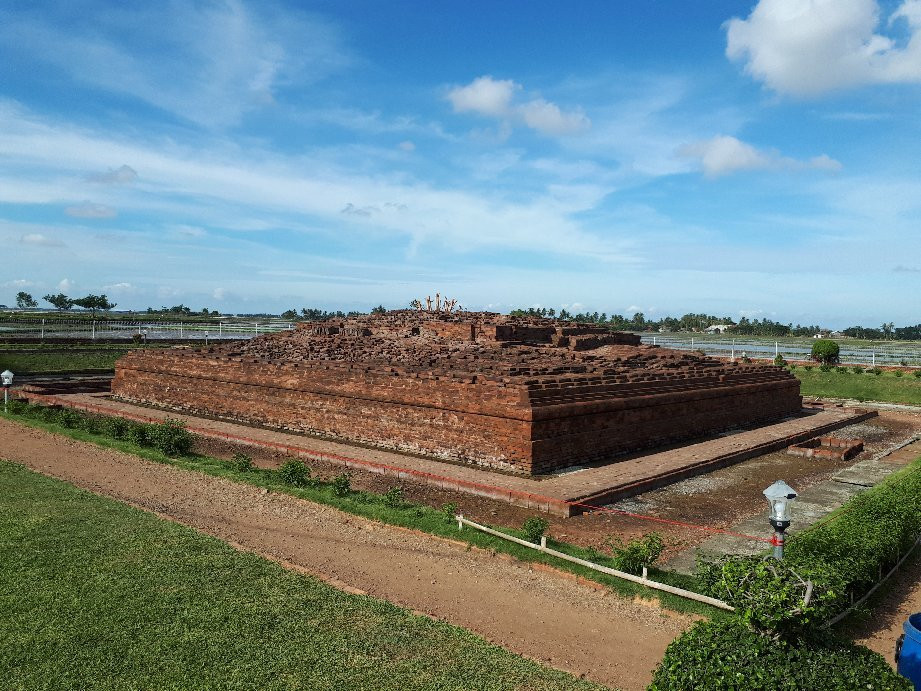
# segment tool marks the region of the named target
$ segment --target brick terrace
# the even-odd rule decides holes
[[[531,475],[545,474],[576,464],[612,461],[616,455],[743,425],[783,418],[800,411],[799,382],[785,370],[770,365],[727,363],[693,354],[640,345],[638,337],[586,325],[481,313],[446,314],[404,311],[339,321],[303,324],[295,331],[206,348],[131,352],[117,363],[111,391],[122,400],[263,425]]]

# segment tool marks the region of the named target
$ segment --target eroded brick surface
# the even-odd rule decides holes
[[[590,325],[517,318],[488,313],[437,314],[404,311],[375,316],[300,325],[297,330],[209,348],[135,351],[118,361],[112,392],[121,399],[260,424],[530,474],[539,474],[576,464],[613,459],[616,454],[763,420],[777,419],[800,411],[799,382],[783,368],[757,364],[729,364],[698,355],[641,345],[637,336],[607,331]]]

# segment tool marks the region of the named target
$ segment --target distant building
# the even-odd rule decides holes
[[[708,326],[705,330],[706,333],[715,334],[715,333],[722,334],[727,332],[733,325],[729,324],[713,324],[715,325]]]

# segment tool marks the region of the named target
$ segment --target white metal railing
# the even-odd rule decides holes
[[[183,340],[200,340],[247,339],[261,334],[292,330],[295,323],[288,321],[271,320],[263,321],[174,322],[108,320],[55,320],[31,319],[33,320],[0,321],[0,338],[59,339],[122,339],[129,340],[138,335],[150,340],[174,339]]]
[[[791,340],[778,340],[665,334],[641,334],[641,343],[682,350],[701,350],[708,355],[739,358],[745,355],[758,358],[774,358],[777,354],[788,360],[806,360],[810,357],[813,339]],[[921,343],[876,344],[869,346],[851,344],[837,339],[840,349],[841,364],[872,366],[879,365],[921,367]]]
[[[642,577],[600,565],[553,549],[546,546],[546,537],[542,536],[541,541],[539,545],[504,533],[472,521],[459,514],[454,517],[458,523],[458,528],[462,529],[466,525],[486,533],[553,556],[611,576],[643,585],[650,588],[670,593],[677,596],[705,603],[718,608],[734,612],[735,608],[724,601],[680,588],[648,579],[647,570],[644,566]]]

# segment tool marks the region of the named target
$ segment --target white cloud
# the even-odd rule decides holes
[[[801,96],[811,96],[838,89],[868,84],[921,82],[921,0],[906,0],[889,16],[888,27],[904,21],[910,35],[904,45],[876,31],[880,24],[880,6],[872,0],[760,0],[746,20],[734,18],[726,22],[727,38],[726,54],[731,59],[745,62],[745,71],[776,91]]]
[[[11,287],[20,288],[31,287],[37,285],[33,282],[25,279],[15,279],[2,283],[3,287]]]
[[[58,284],[58,288],[59,292],[68,293],[76,286],[75,282],[67,278],[63,278]]]
[[[760,150],[732,136],[720,135],[707,140],[699,141],[681,148],[678,153],[685,157],[698,160],[705,175],[712,178],[736,172],[750,170],[778,170],[817,169],[831,171],[840,170],[842,164],[824,154],[803,161],[783,156],[772,150]]]
[[[130,292],[134,291],[134,287],[131,283],[125,282],[121,282],[117,283],[103,286],[104,290],[110,291],[114,293],[119,293]]]
[[[405,140],[401,142],[398,145],[401,150],[408,152],[412,152],[416,149],[416,145],[412,141],[408,140]]]
[[[581,110],[564,111],[558,106],[541,98],[536,98],[520,103],[513,103],[515,95],[524,90],[521,85],[511,80],[498,80],[487,75],[476,78],[469,85],[453,87],[447,94],[447,98],[451,103],[455,112],[472,112],[497,119],[507,124],[522,124],[543,134],[558,136],[577,134],[588,129],[591,123]]]
[[[57,239],[51,238],[39,233],[27,233],[22,235],[20,239],[21,243],[29,245],[51,247],[59,247],[63,246],[63,243]]]
[[[77,218],[98,219],[102,219],[113,218],[117,216],[117,211],[111,207],[86,201],[78,205],[70,206],[65,209],[65,213],[69,216]]]
[[[216,300],[224,300],[226,295],[226,289],[218,287],[214,289],[211,294],[211,297]]]
[[[238,0],[217,0],[210,2],[169,2],[106,8],[105,12],[92,12],[92,21],[78,22],[68,13],[43,6],[32,11],[28,4],[6,14],[0,26],[0,41],[27,45],[34,60],[47,62],[67,72],[77,82],[133,97],[185,119],[207,126],[234,125],[249,111],[274,103],[276,90],[294,83],[304,87],[342,68],[348,61],[335,27],[316,16],[290,9],[282,10],[271,3],[244,3]]]
[[[138,174],[134,169],[127,165],[123,165],[116,169],[109,169],[107,172],[94,174],[89,176],[89,181],[104,184],[128,184],[134,182],[138,179]]]

